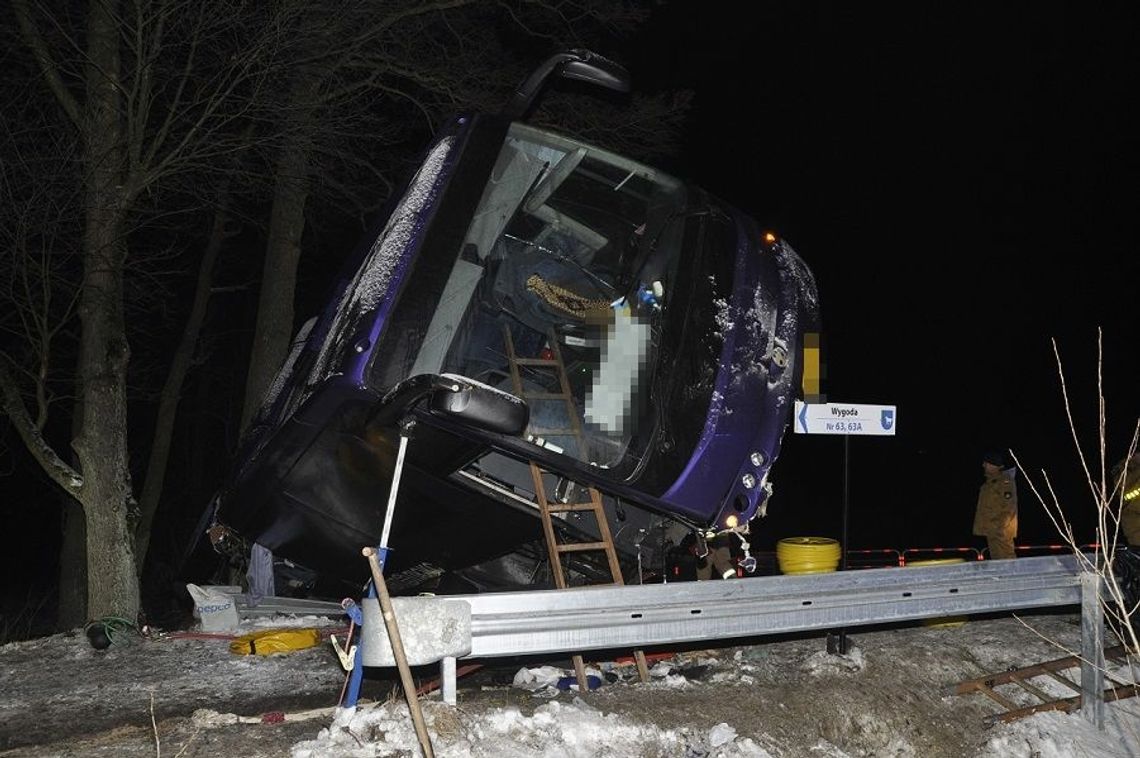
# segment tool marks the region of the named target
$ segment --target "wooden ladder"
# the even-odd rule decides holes
[[[1017,669],[1013,669],[959,682],[953,689],[953,694],[967,694],[977,692],[983,694],[1003,709],[1000,713],[987,717],[987,723],[1010,722],[1043,711],[1059,710],[1071,713],[1081,707],[1081,685],[1060,672],[1081,666],[1081,659],[1075,655]],[[1102,693],[1105,703],[1136,696],[1140,691],[1140,685],[1115,683],[1109,680],[1109,685]],[[1050,678],[1078,694],[1071,697],[1053,697],[1031,681],[1037,677]],[[1004,694],[996,689],[1003,685],[1012,685],[1040,702],[1027,705],[1015,703],[1011,693]],[[1125,661],[1126,651],[1122,645],[1104,650],[1105,661],[1115,660],[1121,663]]]
[[[588,487],[589,500],[584,502],[562,502],[548,497],[543,477],[545,470],[532,460],[529,464],[553,577],[556,587],[562,589],[568,586],[561,559],[564,554],[592,551],[604,552],[609,568],[613,585],[625,585],[600,491],[593,487]],[[564,401],[568,424],[565,428],[531,428],[529,434],[535,437],[557,436],[572,437],[580,449],[582,442],[582,430],[558,343],[553,333],[548,335],[551,358],[517,356],[509,327],[504,326],[503,332],[512,380],[516,395],[526,400]],[[600,539],[596,541],[560,543],[552,520],[555,514],[563,514],[569,512],[591,512],[595,520]],[[560,392],[526,392],[519,367],[525,367],[556,372]],[[574,654],[572,658],[580,691],[589,691],[582,655]],[[647,682],[649,678],[647,662],[643,650],[634,650],[634,657],[641,682]]]

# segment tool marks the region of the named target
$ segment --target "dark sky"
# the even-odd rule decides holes
[[[984,449],[1010,446],[1030,471],[1047,470],[1076,523],[1087,526],[1093,505],[1081,476],[1064,412],[1050,339],[1057,338],[1080,431],[1095,453],[1097,327],[1102,327],[1110,466],[1123,455],[1140,410],[1134,290],[1140,282],[1135,239],[1140,161],[1135,93],[1140,90],[1136,18],[1097,4],[899,6],[833,3],[740,4],[717,11],[711,3],[681,2],[662,7],[654,22],[651,50],[635,67],[642,83],[695,89],[694,114],[679,171],[782,234],[811,266],[820,285],[828,401],[897,404],[898,436],[850,439],[851,547],[971,544],[970,527]],[[838,438],[789,436],[776,473],[769,535],[839,534],[843,496],[843,442]],[[1055,541],[1040,505],[1022,486],[1022,543]]]

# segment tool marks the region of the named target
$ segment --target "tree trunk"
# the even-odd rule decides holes
[[[58,576],[58,601],[56,627],[58,631],[67,631],[83,625],[87,619],[86,564],[86,539],[84,513],[79,504],[72,497],[61,497],[62,502],[61,549]]]
[[[296,277],[305,222],[304,211],[309,192],[309,171],[312,147],[310,136],[315,120],[313,109],[320,87],[320,78],[314,72],[301,72],[291,91],[291,104],[285,110],[290,119],[287,136],[275,169],[275,189],[259,295],[258,310],[242,412],[241,431],[246,431],[287,355],[293,329]]]
[[[194,354],[209,300],[214,266],[226,234],[227,214],[219,208],[215,213],[209,239],[199,267],[193,302],[179,344],[176,349],[160,397],[151,449],[140,499],[140,517],[135,532],[136,557],[141,574],[149,547],[154,518],[162,492],[182,388]]]
[[[87,619],[87,599],[86,538],[85,515],[81,505],[72,495],[62,496],[61,546],[58,570],[58,603],[56,625],[58,631],[67,631],[83,625]],[[78,437],[82,430],[83,406],[78,399],[73,405],[71,425],[71,438]],[[79,367],[76,366],[74,383],[76,395],[80,395]],[[80,472],[80,463],[72,453],[70,462],[75,471]]]
[[[133,537],[129,523],[132,498],[128,448],[126,379],[129,351],[125,332],[122,278],[126,255],[124,202],[129,188],[123,187],[125,157],[120,115],[118,3],[108,2],[91,3],[88,19],[85,122],[83,126],[85,185],[84,276],[79,310],[81,325],[79,357],[80,389],[83,417],[79,434],[72,442],[84,478],[79,498],[85,512],[87,537],[88,611],[89,617],[117,616],[134,624],[139,612],[139,585],[134,560]]]
[[[129,524],[132,497],[127,440],[126,372],[129,355],[123,320],[121,213],[102,210],[116,201],[96,186],[89,195],[85,258],[85,275],[80,312],[82,325],[80,371],[84,411],[81,432],[72,443],[79,459],[84,482],[79,497],[86,516],[88,589],[88,612],[91,617],[116,616],[134,622],[139,609],[139,590],[134,558],[133,537]]]

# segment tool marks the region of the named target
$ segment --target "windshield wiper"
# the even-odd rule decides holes
[[[573,257],[563,252],[545,246],[539,243],[509,234],[503,234],[504,238],[510,239],[549,255],[559,262],[567,263],[571,265],[587,277],[594,284],[599,294],[608,297],[619,294],[619,290],[612,284],[590,270]],[[603,287],[610,292],[603,291],[598,285]]]

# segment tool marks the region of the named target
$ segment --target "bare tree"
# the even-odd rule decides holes
[[[43,471],[81,506],[86,527],[88,613],[93,617],[113,615],[133,620],[140,609],[133,526],[138,514],[133,492],[128,441],[127,371],[131,353],[125,320],[124,281],[130,250],[130,233],[141,221],[147,198],[171,178],[210,164],[242,148],[235,136],[265,73],[266,50],[274,45],[273,30],[249,22],[254,4],[93,0],[82,14],[72,4],[52,7],[10,0],[20,40],[35,68],[43,91],[78,150],[80,272],[76,273],[79,329],[77,348],[78,382],[72,410],[74,432],[68,442],[77,462],[73,465],[42,432],[42,424],[29,413],[21,381],[10,369],[20,364],[9,357],[0,373],[5,411]]]
[[[5,305],[0,311],[0,374],[10,375],[2,388],[10,392],[19,386],[23,397],[6,397],[6,404],[21,403],[28,410],[28,422],[40,439],[51,440],[51,446],[65,451],[69,431],[66,414],[74,400],[76,355],[74,350],[79,286],[81,211],[78,185],[74,180],[79,157],[73,138],[55,125],[41,107],[43,98],[29,97],[26,85],[17,85],[8,78],[0,95],[10,104],[0,121],[5,149],[0,171],[0,278],[7,285],[0,299]],[[85,616],[84,555],[82,513],[69,494],[59,495],[62,506],[61,537],[64,547],[59,568],[59,622],[75,627]]]
[[[139,500],[139,518],[135,530],[137,567],[142,571],[151,540],[153,524],[164,486],[182,388],[196,352],[211,293],[215,266],[225,240],[235,232],[224,202],[213,213],[213,218],[205,247],[199,260],[189,311],[178,341],[174,349],[159,396],[152,439]]]
[[[67,382],[53,374],[53,359],[60,335],[74,326],[78,293],[75,282],[80,263],[77,233],[80,227],[78,196],[71,178],[77,156],[71,143],[43,124],[38,113],[23,112],[23,134],[14,133],[12,122],[3,123],[8,150],[0,167],[0,203],[5,221],[0,227],[0,278],[5,284],[4,300],[8,306],[0,316],[0,331],[5,335],[5,344],[23,345],[19,352],[6,352],[7,371],[17,374],[19,383],[29,389],[28,405],[31,424],[43,435],[54,405],[69,400]],[[33,140],[48,147],[43,157],[31,154]]]
[[[1065,410],[1080,467],[1084,474],[1095,522],[1095,549],[1091,554],[1084,551],[1072,523],[1071,504],[1062,503],[1047,472],[1039,471],[1036,480],[1028,475],[1015,455],[1015,461],[1022,470],[1036,499],[1041,503],[1057,532],[1073,552],[1082,570],[1101,575],[1104,596],[1101,604],[1111,631],[1125,644],[1134,665],[1140,660],[1139,611],[1140,598],[1132,597],[1119,571],[1118,558],[1126,549],[1121,539],[1121,514],[1125,504],[1124,498],[1127,466],[1110,475],[1111,462],[1118,459],[1108,451],[1107,415],[1102,376],[1103,357],[1101,333],[1098,329],[1096,370],[1097,386],[1096,446],[1091,450],[1082,445],[1070,400],[1063,363],[1055,339],[1053,345]],[[1140,419],[1131,420],[1132,433],[1125,461],[1134,460],[1140,440]]]

